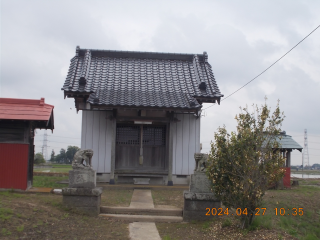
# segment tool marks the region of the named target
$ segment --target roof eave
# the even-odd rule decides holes
[[[183,111],[197,113],[201,109],[202,105],[200,107],[190,108],[172,107],[168,107],[150,106],[141,106],[123,105],[114,105],[98,104],[94,104],[90,103],[91,107],[91,109],[111,109],[109,110],[114,109],[137,109],[142,110],[140,109],[147,110],[155,110],[174,111]]]
[[[86,92],[88,91],[68,91],[63,89],[61,90],[64,90],[64,98],[69,97],[67,98],[80,97],[89,97],[90,94],[94,93],[94,91]]]

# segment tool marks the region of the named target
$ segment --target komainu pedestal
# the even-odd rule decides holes
[[[100,214],[100,204],[101,200],[102,188],[96,187],[96,171],[93,170],[91,164],[91,160],[93,152],[91,149],[79,150],[75,155],[73,160],[72,165],[73,170],[69,171],[69,184],[68,188],[62,188],[63,200],[63,204],[67,207],[72,209],[80,213],[94,216]]]
[[[63,199],[63,203],[65,206],[74,210],[77,212],[87,215],[97,216],[100,212],[100,208],[102,189],[101,187],[98,187],[94,188],[64,188],[62,189]]]
[[[205,171],[208,155],[200,153],[195,153],[196,167],[194,172],[191,176],[190,186],[189,187],[189,191],[184,191],[184,199],[183,220],[186,221],[198,220],[203,221],[216,217],[211,214],[206,216],[206,214],[210,208],[209,214],[212,208],[216,208],[217,209],[221,207],[221,202],[216,198],[214,193],[211,192],[211,183],[206,174]]]

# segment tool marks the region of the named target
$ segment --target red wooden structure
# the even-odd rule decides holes
[[[283,179],[283,186],[287,188],[290,188],[291,186],[290,178],[291,172],[291,168],[290,170],[291,164],[291,152],[296,149],[297,150],[298,150],[301,152],[303,148],[289,135],[288,136],[284,130],[283,133],[282,131],[277,139],[280,145],[280,149],[281,153],[286,160],[284,165],[283,167],[286,171],[284,176]]]
[[[27,176],[28,162],[29,144],[18,144],[4,143],[0,143],[0,150],[2,158],[0,161],[0,187],[10,189],[23,189],[23,190],[27,189]]]
[[[291,181],[290,183],[291,178],[290,177],[291,171],[290,167],[285,167],[284,169],[286,170],[285,174],[283,178],[283,183],[284,187],[289,188],[291,187]]]
[[[0,98],[0,181],[0,188],[11,189],[20,189],[25,190],[32,186],[33,174],[34,146],[34,128],[54,129],[53,110],[54,106],[44,103],[44,97],[39,100],[22,99]]]

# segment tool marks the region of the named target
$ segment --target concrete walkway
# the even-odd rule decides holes
[[[153,240],[161,240],[161,238],[154,222],[134,222],[129,224],[129,234],[130,240],[146,240],[144,239]],[[131,202],[129,207],[132,208],[146,208],[150,209],[154,208],[153,199],[152,200],[151,190],[147,190],[135,189],[132,196]]]
[[[129,224],[129,234],[130,240],[161,240],[161,238],[154,222],[135,222]]]
[[[152,198],[151,191],[149,190],[134,189],[132,197],[129,208],[130,207],[133,208],[154,208],[153,200]]]

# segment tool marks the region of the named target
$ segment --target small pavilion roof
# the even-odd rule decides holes
[[[285,131],[282,131],[278,137],[277,136],[277,141],[278,141],[280,145],[280,149],[292,150],[296,149],[300,151],[301,152],[303,148],[291,137],[293,136],[287,135]]]
[[[37,127],[49,129],[53,130],[54,128],[53,105],[45,104],[45,99],[41,98],[40,100],[28,99],[3,98],[2,98],[0,98],[0,121],[7,120],[16,120],[31,121],[35,121]]]

